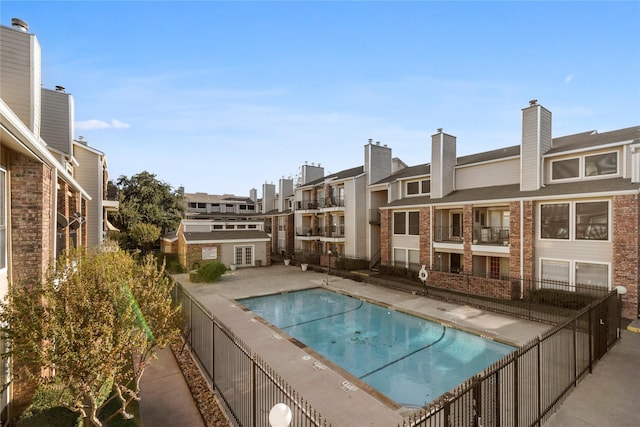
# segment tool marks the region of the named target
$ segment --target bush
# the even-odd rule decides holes
[[[337,260],[336,265],[337,269],[342,270],[346,270],[350,271],[355,270],[369,270],[369,261],[364,259],[348,258],[343,257]]]
[[[180,274],[186,272],[185,268],[181,265],[179,259],[178,254],[168,253],[161,253],[158,257],[159,266],[164,260],[165,264],[165,269],[168,273],[173,274]]]
[[[582,294],[568,291],[553,289],[539,289],[529,291],[526,298],[529,301],[536,304],[541,304],[577,310],[587,306],[598,297],[596,296]]]
[[[218,261],[213,261],[208,263],[197,269],[197,271],[190,273],[190,280],[195,283],[200,283],[205,282],[207,283],[214,282],[220,279],[225,272],[226,272],[227,268],[224,264]]]

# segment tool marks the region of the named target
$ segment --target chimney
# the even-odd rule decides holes
[[[12,28],[19,31],[24,32],[28,32],[29,28],[29,26],[27,22],[18,18],[12,18]]]
[[[436,134],[432,135],[431,177],[431,197],[435,199],[444,197],[454,190],[454,180],[455,168],[457,161],[456,137],[443,133],[443,128],[438,128]]]
[[[542,156],[552,147],[552,115],[550,111],[538,104],[536,99],[529,101],[529,106],[522,109],[522,133],[520,165],[520,191],[533,191],[538,190],[544,185]]]
[[[257,191],[255,188],[251,188],[249,192],[249,197],[254,203],[257,202]]]
[[[300,185],[305,185],[311,182],[321,178],[324,176],[324,169],[319,163],[317,167],[314,164],[310,165],[306,162],[301,168],[301,180]]]
[[[387,177],[392,173],[392,149],[384,145],[383,147],[378,140],[374,145],[371,139],[369,139],[369,143],[364,146],[365,150],[364,165],[364,172],[366,175],[367,185],[370,185]]]
[[[282,212],[288,209],[288,205],[287,201],[294,193],[293,179],[289,179],[281,178],[279,181],[279,192],[278,205],[277,207],[279,212]]]
[[[276,208],[275,204],[276,194],[275,189],[275,185],[273,184],[264,183],[262,191],[262,212],[260,213],[265,213],[270,211]]]

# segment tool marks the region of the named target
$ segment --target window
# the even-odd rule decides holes
[[[419,235],[419,211],[411,211],[409,212],[394,212],[393,217],[393,235]]]
[[[575,271],[576,276],[575,279],[576,284],[581,285],[595,286],[608,288],[609,279],[608,264],[599,264],[580,262],[576,262]]]
[[[584,176],[595,176],[615,174],[617,173],[617,152],[608,153],[590,156],[585,156],[585,167]]]
[[[409,195],[427,194],[430,193],[430,180],[423,180],[419,181],[408,182],[406,185],[406,194]]]
[[[5,178],[6,172],[0,168],[0,269],[4,269],[7,268],[7,250],[6,227],[6,199]]]
[[[407,183],[407,193],[408,195],[412,195],[419,194],[419,184],[421,184],[417,181],[413,182],[411,182]]]
[[[242,210],[247,210],[247,205],[239,205],[239,209]]]
[[[396,235],[402,235],[406,234],[406,212],[394,212],[393,218],[393,229],[394,227],[393,233]]]
[[[598,202],[576,203],[576,239],[583,240],[608,240],[608,201]]]
[[[570,261],[543,259],[541,262],[541,276],[543,283],[543,287],[548,288],[567,289],[570,282]]]
[[[541,238],[560,239],[569,239],[569,203],[563,203],[561,204],[545,204],[541,205]]]
[[[419,235],[419,212],[417,211],[412,211],[407,214],[409,214],[408,218],[409,222],[408,227],[409,231],[409,235]]]
[[[198,204],[194,202],[190,202],[189,205],[190,208],[197,208],[197,206]]]
[[[571,158],[573,159],[561,160],[552,162],[552,179],[555,180],[575,178],[580,178],[580,158]]]

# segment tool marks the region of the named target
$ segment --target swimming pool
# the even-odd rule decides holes
[[[432,401],[501,358],[515,350],[515,347],[485,339],[479,336],[449,327],[325,289],[316,288],[300,291],[241,299],[237,301],[261,317],[402,406],[421,406]]]

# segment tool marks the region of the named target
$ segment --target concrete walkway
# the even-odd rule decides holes
[[[637,319],[622,334],[622,338],[594,368],[592,374],[587,376],[571,393],[563,404],[544,426],[546,427],[614,427],[633,427],[640,426],[640,333],[634,332],[639,330],[640,323]]]
[[[140,415],[142,427],[160,427],[164,426],[179,427],[204,427],[205,425],[197,408],[190,391],[171,349],[167,347],[159,351],[157,360],[153,360],[144,373],[141,380],[141,388]]]

